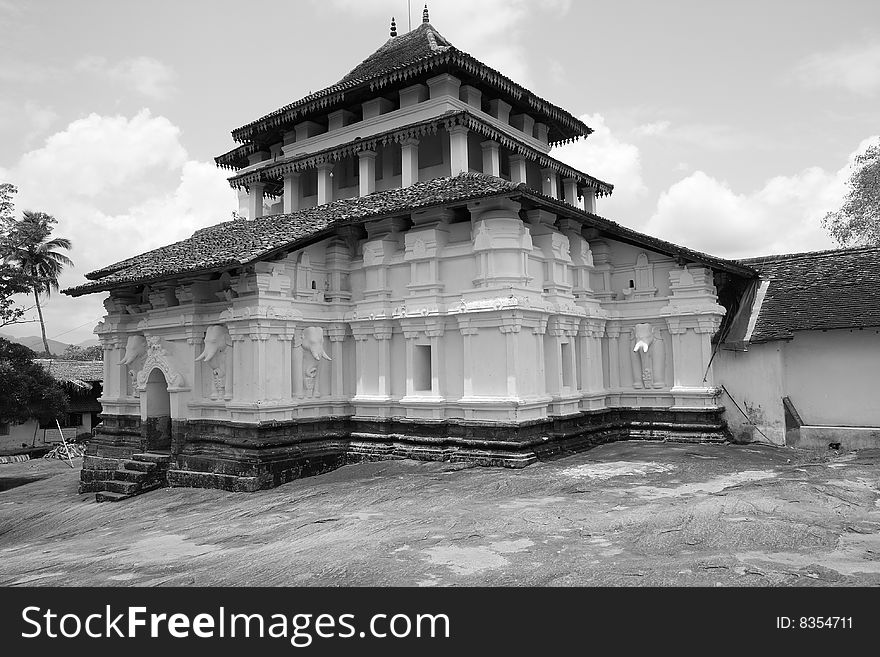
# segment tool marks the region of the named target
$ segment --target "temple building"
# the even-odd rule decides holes
[[[630,437],[720,441],[725,435],[724,411],[712,373],[713,338],[756,274],[754,269],[641,234],[600,216],[597,205],[614,190],[611,184],[550,157],[551,147],[591,134],[585,123],[456,48],[428,22],[427,9],[420,27],[390,39],[340,81],[232,131],[237,148],[216,158],[240,196],[240,218],[197,231],[190,238],[100,269],[67,294],[107,293],[105,318],[96,329],[105,350],[103,414],[83,469],[82,488],[113,500],[155,485],[218,487],[229,490],[259,490],[361,459],[419,458],[521,467],[552,453]]]

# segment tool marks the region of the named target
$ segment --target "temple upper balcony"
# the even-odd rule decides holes
[[[466,172],[480,172],[525,185],[546,195],[594,213],[596,197],[611,194],[612,186],[549,157],[551,146],[586,136],[592,131],[572,115],[540,98],[465,53],[457,50],[426,21],[419,28],[398,37],[394,26],[389,41],[336,84],[234,131],[232,136],[243,145],[215,159],[219,165],[236,171],[229,181],[239,192],[241,214],[250,218],[300,209]]]

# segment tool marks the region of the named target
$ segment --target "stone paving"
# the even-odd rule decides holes
[[[0,585],[143,586],[170,585],[285,585],[376,586],[519,585],[556,586],[583,585],[786,586],[880,585],[880,449],[839,454],[757,446],[620,442],[515,471],[406,460],[358,464],[255,494],[180,488],[161,489],[122,502],[97,504],[93,494],[77,494],[78,471],[59,460],[41,460],[0,465]]]

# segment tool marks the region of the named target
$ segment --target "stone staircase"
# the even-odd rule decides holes
[[[121,467],[116,470],[112,480],[103,482],[104,490],[96,493],[96,502],[102,502],[108,501],[113,502],[123,500],[148,491],[167,486],[166,474],[172,459],[170,454],[148,452],[135,454],[129,459],[122,461]]]

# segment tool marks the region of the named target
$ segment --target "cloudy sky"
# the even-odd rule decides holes
[[[631,227],[720,256],[739,257],[833,247],[819,223],[824,213],[839,204],[851,159],[880,133],[880,3],[863,0],[614,1],[546,0],[436,0],[430,3],[431,23],[452,43],[582,118],[596,131],[588,139],[556,151],[557,157],[616,185],[614,196],[599,203],[599,213]],[[391,14],[405,31],[407,0],[150,0],[0,0],[0,180],[18,185],[17,208],[47,211],[59,219],[57,234],[72,238],[75,267],[65,272],[61,286],[79,285],[85,272],[189,235],[198,228],[230,218],[235,196],[211,158],[233,147],[230,130],[336,81],[385,41]],[[103,313],[100,294],[78,299],[53,294],[46,307],[48,335],[69,343],[86,340]],[[4,328],[17,335],[38,334],[36,324]],[[413,23],[420,21],[422,3],[413,1]]]

